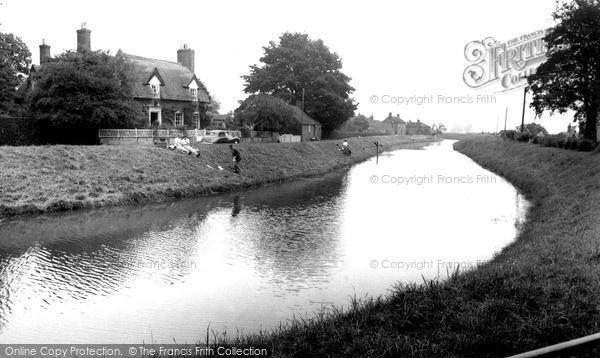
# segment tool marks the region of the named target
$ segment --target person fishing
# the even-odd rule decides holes
[[[236,173],[240,173],[239,163],[241,160],[242,159],[239,151],[232,146],[234,145],[229,145],[229,149],[230,148],[232,152],[232,156],[234,167],[234,172]]]
[[[349,145],[346,139],[345,138],[341,146],[341,148],[338,144],[338,149],[342,151],[342,153],[349,156],[351,155],[351,151],[349,147]]]

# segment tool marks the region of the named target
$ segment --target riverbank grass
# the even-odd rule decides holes
[[[292,180],[299,177],[316,176],[367,159],[375,154],[373,141],[378,140],[387,149],[411,146],[434,140],[430,138],[416,138],[391,136],[348,139],[354,154],[350,157],[343,155],[338,151],[335,141],[296,143],[252,143],[235,145],[242,153],[241,174],[233,174],[231,152],[227,145],[200,145],[200,158],[165,149],[118,146],[60,146],[0,147],[0,217],[5,216],[165,200],[184,197],[192,197],[249,188],[266,184]],[[210,169],[215,167],[222,166],[226,170]]]
[[[600,156],[596,154],[573,152],[480,136],[462,140],[455,144],[455,149],[467,155],[481,165],[505,177],[524,193],[532,203],[527,219],[516,241],[504,249],[491,261],[471,271],[453,274],[444,282],[428,281],[421,285],[398,285],[386,297],[352,300],[347,310],[326,311],[309,320],[294,320],[274,332],[234,338],[233,344],[258,344],[270,346],[276,356],[287,357],[319,356],[342,357],[354,356],[451,357],[504,357],[592,334],[600,331],[600,200]],[[576,352],[575,356],[597,356],[600,351],[593,348]]]

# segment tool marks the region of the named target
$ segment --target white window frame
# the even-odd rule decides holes
[[[184,125],[184,117],[182,112],[179,111],[175,113],[175,125],[177,126]],[[180,120],[180,124],[179,122]]]
[[[193,113],[193,123],[196,128],[196,129],[200,129],[200,116],[198,112],[194,112],[196,113]]]
[[[198,101],[198,86],[196,82],[194,81],[192,81],[189,86],[189,89],[192,96],[192,101]]]

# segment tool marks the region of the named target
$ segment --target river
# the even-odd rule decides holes
[[[527,212],[528,202],[512,185],[452,149],[452,141],[442,141],[419,149],[388,152],[347,169],[320,177],[224,195],[137,206],[116,207],[55,214],[11,218],[0,221],[0,342],[9,343],[135,343],[139,342],[194,343],[205,337],[207,326],[216,331],[249,332],[273,328],[295,316],[309,317],[324,307],[347,305],[351,297],[386,295],[395,283],[420,282],[424,279],[443,279],[456,269],[468,270],[487,260],[514,240]]]

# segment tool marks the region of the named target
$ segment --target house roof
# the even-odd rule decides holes
[[[198,101],[209,103],[210,99],[207,93],[201,88],[201,84],[192,72],[186,67],[178,63],[161,60],[146,58],[125,53],[119,50],[117,55],[129,60],[135,65],[134,76],[136,83],[133,89],[134,97],[152,99],[153,97],[153,92],[148,82],[155,76],[161,81],[161,99],[184,101],[192,101],[192,96],[189,90],[189,85],[194,79],[199,87],[198,90]]]
[[[212,118],[213,121],[226,121],[228,119],[229,115],[227,114],[215,114]]]
[[[41,68],[41,65],[32,64],[30,70],[30,74],[28,78],[21,84],[17,90],[14,95],[14,98],[18,100],[22,100],[26,97],[27,93],[31,87],[31,75],[36,72]]]
[[[295,119],[303,124],[314,125],[321,125],[321,123],[320,123],[311,117],[299,107],[292,105],[291,106]]]
[[[390,115],[382,121],[386,123],[391,123],[406,124],[406,122],[399,117],[397,116],[395,117]]]
[[[419,121],[415,122],[410,121],[407,123],[407,127],[420,127],[431,128],[430,126],[424,123]]]

